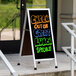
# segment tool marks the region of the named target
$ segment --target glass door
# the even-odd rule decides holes
[[[47,8],[51,8],[50,9],[52,19],[52,23],[53,27],[52,25],[53,29],[53,33],[54,35],[55,47],[57,44],[57,0],[46,0],[47,2]]]
[[[19,9],[17,9],[16,5],[17,1],[15,0],[0,0],[0,48],[3,52],[4,53],[10,54],[11,53],[19,53],[20,45],[20,13]]]

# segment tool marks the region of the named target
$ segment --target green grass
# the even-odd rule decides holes
[[[46,5],[46,0],[33,0],[33,5]],[[46,8],[46,6],[34,6],[31,8]]]
[[[13,17],[15,13],[20,13],[20,9],[19,11],[16,7],[16,4],[14,3],[10,3],[6,4],[0,4],[0,28],[1,28],[5,27],[8,21]],[[35,5],[46,5],[46,0],[33,0],[33,3],[32,4]],[[16,28],[18,28],[19,30],[20,26],[20,18],[17,18],[16,23]],[[46,6],[29,6],[31,7],[26,7],[29,8],[45,8]],[[8,27],[8,28],[12,28],[12,24],[11,23]],[[28,6],[30,4],[31,5],[31,3],[27,3]]]
[[[14,4],[0,4],[0,28],[4,28],[2,27],[6,26],[7,22],[13,17],[15,13],[19,13],[19,11],[20,10],[16,9],[16,5]],[[8,26],[10,27],[9,28],[13,27],[12,26],[12,24]],[[17,27],[19,25],[19,21],[17,20],[18,22]]]

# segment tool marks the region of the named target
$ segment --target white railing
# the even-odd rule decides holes
[[[10,63],[0,49],[0,56],[8,68],[11,73],[11,75],[15,76],[19,76],[18,75]]]
[[[66,54],[70,57],[71,61],[71,66],[70,64],[71,68],[71,76],[74,76],[74,62],[76,62],[76,60],[74,56],[74,53],[76,50],[74,47],[74,38],[76,38],[76,32],[75,34],[76,30],[76,25],[73,23],[62,23],[62,25],[71,35],[71,46],[69,47],[62,47],[62,48]],[[71,51],[70,53],[68,49],[71,49]],[[72,29],[70,27],[71,25]]]

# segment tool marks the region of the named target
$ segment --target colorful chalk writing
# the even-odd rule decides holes
[[[49,28],[48,30],[48,24],[47,24],[49,21],[49,16],[47,15],[32,15],[31,18],[31,22],[33,25],[34,30],[33,28],[33,34],[35,38],[34,37],[34,42],[37,53],[47,52],[53,50],[51,49],[52,41],[50,37],[51,33]],[[50,38],[45,38],[48,36]],[[41,39],[41,37],[42,37],[42,38]]]
[[[33,31],[33,35],[36,37],[41,37],[50,36],[51,34],[50,30],[48,29],[44,30],[38,29],[34,29]]]
[[[43,47],[44,45],[42,44],[47,44],[52,43],[52,41],[50,37],[49,38],[45,38],[44,36],[44,38],[40,38],[36,37],[34,40],[35,45],[40,45],[40,43]]]
[[[35,57],[36,59],[45,58],[53,58],[54,56],[53,49],[52,36],[51,35],[50,22],[48,10],[44,10],[38,11],[40,10],[37,11],[33,10],[35,11],[30,11],[30,18],[32,30],[33,43],[34,47]]]
[[[48,23],[49,21],[49,16],[47,15],[31,15],[31,23],[33,24],[44,23]]]
[[[50,51],[51,51],[51,46],[46,46],[44,47],[38,47],[36,48],[37,52],[38,53],[40,53],[45,52],[43,53]]]
[[[34,28],[37,29],[41,29],[39,28],[44,29],[48,28],[48,24],[42,24],[44,25],[40,24],[36,24],[35,22]]]

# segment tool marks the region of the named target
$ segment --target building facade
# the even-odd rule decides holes
[[[57,14],[57,25],[54,25],[54,27],[57,27],[57,45],[56,48],[57,46],[57,51],[62,51],[61,47],[64,46],[70,46],[71,38],[70,34],[62,27],[61,23],[65,22],[63,23],[68,22],[72,22],[76,23],[76,0],[57,0],[57,2],[58,3],[54,3],[54,0],[47,0],[47,5],[51,10],[51,11],[55,10],[54,11],[54,12],[52,12],[51,12],[53,16],[53,13],[55,12],[55,14]],[[55,7],[55,8],[53,7],[57,4],[57,7]],[[57,9],[56,8],[58,9],[56,10],[53,9]],[[57,11],[56,13],[55,11]],[[75,46],[76,46],[76,45],[75,44]]]
[[[61,47],[64,46],[70,46],[71,38],[69,37],[71,37],[69,33],[62,27],[61,23],[66,22],[72,22],[76,23],[76,8],[75,10],[76,4],[76,0],[46,0],[46,3],[45,8],[48,7],[46,8],[50,8],[51,11],[52,21],[54,36],[54,38],[57,52],[58,51],[62,51]],[[18,11],[20,11],[20,15],[16,15],[19,17],[20,17],[20,22],[19,20],[20,24],[19,22],[20,31],[19,29],[20,33],[18,34],[20,34],[19,39],[16,40],[14,36],[15,36],[17,35],[13,33],[15,32],[13,28],[12,39],[8,40],[0,40],[0,49],[5,53],[10,53],[8,54],[13,53],[19,53],[20,46],[22,34],[23,28],[24,23],[25,11],[27,7],[26,4],[26,0],[20,0],[20,5],[18,4],[16,5],[14,4],[12,5],[17,7],[12,8]],[[16,18],[11,20],[11,24],[14,25],[14,23],[16,23],[15,21],[18,21],[16,20],[17,18],[18,17],[14,17]],[[1,17],[3,18],[4,18],[4,19],[3,21],[6,20],[5,17]],[[21,7],[19,9],[17,6],[18,5]],[[2,15],[3,13],[1,10],[0,12]],[[5,14],[7,11],[7,10],[6,8],[6,12],[4,12]],[[2,32],[0,31],[0,34],[4,32]],[[7,18],[9,17],[8,16],[6,13],[7,16]],[[2,7],[4,5],[3,3]],[[1,30],[3,31],[5,29]],[[5,39],[7,38],[5,37],[4,37]],[[26,37],[25,41],[27,39]],[[31,50],[31,49],[32,48],[28,49]],[[36,8],[35,5],[34,7]],[[28,35],[28,30],[27,33]],[[34,0],[30,0],[32,1]],[[40,5],[39,3],[38,5]],[[10,9],[9,11],[11,11]],[[6,14],[3,15],[4,16]],[[35,4],[36,6],[36,3]],[[2,20],[1,22],[2,23]],[[8,30],[8,27],[7,28]],[[1,38],[1,35],[0,36]],[[30,41],[29,42],[30,44]],[[30,45],[31,47],[31,44]],[[4,46],[6,47],[3,47]]]
[[[76,0],[58,0],[58,1],[57,5],[58,3],[57,10],[57,50],[61,51],[61,47],[64,46],[70,46],[71,40],[71,35],[62,27],[61,23],[66,22],[72,22],[76,23],[76,7],[75,9],[76,5]]]

